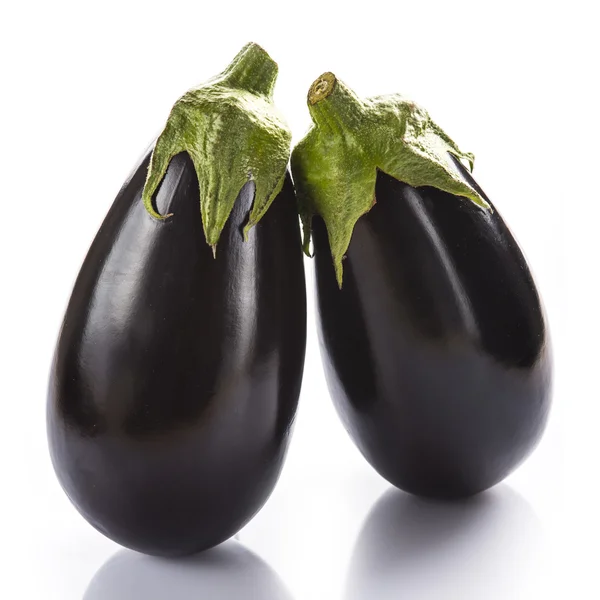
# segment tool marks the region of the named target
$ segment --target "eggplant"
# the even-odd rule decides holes
[[[231,161],[212,161],[210,153],[200,157],[189,148],[168,158],[164,173],[155,174],[153,164],[162,169],[159,149],[166,144],[160,137],[121,189],[87,254],[66,309],[51,369],[47,407],[47,429],[52,462],[61,485],[74,506],[100,532],[123,546],[148,554],[170,556],[190,554],[210,548],[232,536],[260,510],[276,484],[290,439],[301,385],[306,337],[306,298],[300,231],[295,197],[285,158],[255,143],[265,131],[233,127],[236,115],[230,114],[230,128],[213,128],[210,140],[204,132],[187,128],[192,120],[178,120],[176,134],[210,150],[213,143],[222,156],[229,148]],[[207,85],[226,102],[232,75],[239,76],[233,94],[244,93],[245,105],[256,99],[262,112],[268,109],[277,66],[260,47],[250,43],[223,75]],[[244,170],[258,162],[264,170],[243,173],[244,180],[228,211],[223,209],[225,186],[235,184],[237,164]],[[221,178],[216,197],[206,200],[211,190],[199,176]],[[196,121],[218,122],[215,112],[203,107]],[[253,212],[262,202],[261,213],[252,223]],[[261,188],[274,197],[258,196]],[[275,128],[274,112],[267,127]],[[171,128],[175,107],[165,130]],[[258,81],[265,93],[252,86]],[[289,142],[287,129],[280,136]],[[247,144],[246,133],[255,141]]]
[[[552,365],[550,338],[542,302],[524,255],[499,213],[460,161],[465,158],[472,166],[473,156],[460,151],[423,109],[397,95],[361,100],[330,72],[316,80],[309,93],[309,105],[315,125],[292,152],[292,169],[307,234],[313,236],[319,335],[323,363],[330,393],[343,425],[367,461],[391,484],[413,494],[437,498],[453,498],[474,495],[500,482],[527,457],[539,441],[547,421],[551,401]]]

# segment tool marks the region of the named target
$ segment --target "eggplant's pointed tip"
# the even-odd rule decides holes
[[[305,234],[303,239],[302,242],[302,248],[303,252],[307,257],[311,258],[313,257],[313,253],[311,253],[310,242],[311,242],[310,237],[310,236]]]
[[[247,242],[249,238],[249,233],[252,228],[256,224],[254,221],[250,221],[243,227],[242,231],[243,241]]]
[[[475,157],[476,156],[472,153],[465,153],[463,157],[463,159],[467,161],[468,165],[467,166],[470,173],[472,173],[474,169]]]
[[[164,215],[161,214],[155,210],[151,203],[144,203],[147,211],[150,216],[156,220],[160,221],[164,221],[168,219],[173,216],[173,213],[168,213]]]
[[[485,211],[488,211],[493,212],[493,209],[491,205],[487,202],[483,196],[475,191],[475,194],[470,199],[480,208]]]
[[[466,198],[469,200],[474,204],[475,204],[477,208],[486,213],[493,213],[494,211],[492,207],[489,203],[482,199],[479,199],[476,201],[471,198]]]
[[[341,291],[343,283],[343,266],[341,260],[339,263],[335,265],[335,271],[336,279],[338,286],[338,287]]]

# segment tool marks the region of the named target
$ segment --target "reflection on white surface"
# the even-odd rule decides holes
[[[513,600],[530,597],[531,571],[534,567],[540,546],[540,528],[535,514],[524,499],[507,486],[503,485],[468,500],[448,503],[420,499],[394,489],[384,493],[371,510],[356,543],[350,565],[344,600],[401,600]]]
[[[121,550],[107,561],[93,578],[82,600],[201,600],[239,600],[245,598],[256,600],[293,600],[278,576],[263,560],[237,542],[229,541],[213,549],[195,556],[179,559],[164,559],[147,556],[128,550]]]

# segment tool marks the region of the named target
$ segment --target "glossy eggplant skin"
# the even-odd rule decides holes
[[[414,188],[379,172],[376,185],[376,205],[357,222],[345,260],[342,290],[338,289],[324,224],[320,218],[313,220],[316,261],[316,282],[321,352],[331,396],[346,429],[366,459],[385,478],[400,489],[419,495],[438,498],[467,497],[499,483],[532,451],[544,430],[550,405],[552,364],[549,335],[544,313],[531,273],[517,244],[497,210],[485,212],[470,201],[429,187]],[[459,165],[464,177],[483,194],[468,172]]]
[[[294,191],[289,175],[280,194],[244,243],[242,233],[253,199],[253,183],[244,186],[220,238],[215,259],[205,239],[200,215],[198,181],[187,153],[173,158],[155,199],[160,212],[174,215],[163,222],[151,218],[140,201],[150,155],[142,161],[118,195],[90,249],[79,274],[63,322],[51,370],[47,408],[47,425],[51,456],[59,481],[75,506],[92,525],[119,544],[148,554],[172,556],[190,554],[212,547],[235,534],[263,506],[278,478],[288,445],[300,390],[306,339],[306,301],[303,260]]]

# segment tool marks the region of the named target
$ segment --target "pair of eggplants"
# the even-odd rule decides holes
[[[512,234],[462,162],[472,160],[415,104],[397,95],[361,100],[331,73],[325,73],[311,86],[307,102],[315,125],[292,152],[293,185],[287,169],[291,136],[271,100],[278,67],[260,47],[249,43],[222,74],[185,94],[174,106],[164,130],[121,189],[87,254],[68,304],[51,367],[47,411],[49,446],[57,477],[72,503],[94,527],[120,544],[150,554],[175,556],[202,551],[232,536],[260,510],[276,484],[289,443],[301,386],[306,340],[306,298],[299,213],[303,221],[305,245],[312,236],[316,261],[316,285],[321,351],[330,393],[347,431],[370,464],[393,485],[415,494],[443,498],[473,495],[501,481],[530,453],[544,429],[550,401],[551,359],[545,315],[528,266]]]

